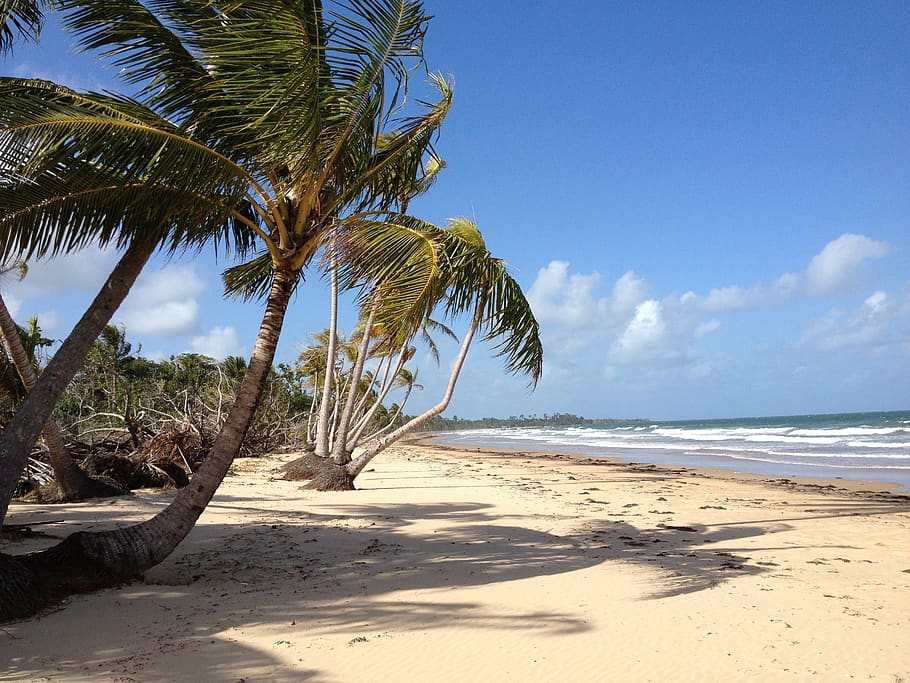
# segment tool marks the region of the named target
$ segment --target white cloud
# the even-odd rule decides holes
[[[809,294],[835,290],[851,282],[864,262],[887,255],[890,246],[863,236],[847,234],[829,243],[802,272],[785,272],[748,286],[733,284],[713,288],[702,294],[690,291],[661,298],[650,295],[647,281],[631,269],[614,281],[607,295],[599,296],[599,289],[607,284],[596,271],[588,274],[573,273],[568,262],[554,260],[540,270],[527,295],[541,324],[541,332],[547,353],[546,374],[560,382],[585,382],[593,363],[600,363],[609,378],[624,375],[624,368],[631,368],[637,378],[649,377],[656,382],[671,376],[700,380],[720,373],[717,357],[708,357],[700,351],[706,337],[723,328],[734,336],[738,334],[735,324],[728,326],[723,317],[724,313],[772,308]],[[801,343],[825,349],[907,343],[907,333],[899,332],[898,317],[906,324],[910,314],[910,294],[903,314],[896,313],[900,307],[883,291],[870,296],[859,310],[849,313],[836,311],[807,327]],[[743,318],[742,325],[753,324]]]
[[[632,310],[647,298],[648,288],[647,282],[642,278],[637,275],[634,271],[630,270],[621,276],[614,285],[612,295],[612,309],[620,314]]]
[[[798,288],[800,279],[798,275],[791,273],[785,273],[776,279],[772,286],[773,291],[779,296],[783,298],[788,298],[794,294]]]
[[[896,302],[884,291],[876,291],[866,299],[859,308],[851,312],[835,309],[822,319],[812,322],[807,328],[802,338],[802,343],[828,351],[857,348],[874,348],[893,343],[907,343],[907,331],[897,332],[898,321],[905,320],[910,310],[910,301]]]
[[[221,360],[232,355],[242,355],[243,350],[238,340],[236,329],[230,325],[225,327],[215,327],[206,335],[192,337],[190,347],[193,352],[209,356]]]
[[[700,303],[703,309],[710,312],[720,312],[732,310],[742,310],[756,307],[764,300],[763,289],[760,284],[746,290],[738,285],[732,285],[727,287],[711,289],[707,297]]]
[[[694,337],[699,338],[705,336],[719,329],[720,327],[720,322],[716,319],[711,319],[696,326],[694,333]]]
[[[689,334],[679,320],[668,321],[664,305],[657,300],[648,299],[637,306],[633,317],[610,349],[609,358],[612,365],[678,365],[693,359],[695,355],[686,340]]]
[[[158,271],[143,273],[127,298],[118,317],[126,326],[128,333],[173,336],[191,333],[198,328],[199,316],[199,305],[195,297],[206,287],[191,265],[174,265],[165,267]]]
[[[144,272],[137,281],[128,298],[129,303],[136,306],[153,305],[169,300],[195,297],[205,289],[205,284],[196,273],[192,265],[181,264],[166,266],[157,271]]]
[[[527,297],[538,320],[543,323],[548,322],[566,326],[583,326],[589,324],[598,307],[591,293],[600,281],[600,275],[596,273],[589,275],[568,274],[569,263],[564,261],[551,261],[546,267],[539,270],[537,277],[528,292]]]
[[[118,318],[126,326],[127,332],[138,335],[180,336],[193,331],[198,327],[199,311],[198,302],[194,299],[179,300],[162,302],[139,310],[132,307],[124,311]]]
[[[96,247],[88,247],[77,252],[52,259],[33,260],[28,265],[28,271],[24,279],[18,281],[10,274],[3,281],[4,293],[8,290],[14,292],[23,299],[58,294],[75,290],[97,292],[115,266],[118,256],[114,249],[100,249]]]
[[[862,235],[845,233],[825,246],[810,262],[806,272],[808,294],[821,295],[832,293],[847,288],[855,281],[857,270],[865,261],[882,258],[890,252],[890,245],[885,242],[876,241]]]

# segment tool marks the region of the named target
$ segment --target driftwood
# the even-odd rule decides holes
[[[198,431],[190,425],[183,424],[170,427],[130,453],[125,443],[107,440],[91,444],[76,442],[68,446],[69,450],[85,472],[92,477],[115,485],[123,489],[152,488],[179,488],[188,484],[189,477],[201,462],[205,454]],[[17,492],[18,496],[31,501],[54,502],[57,497],[50,466],[41,460],[41,453],[36,453],[36,458],[31,459],[28,470],[24,472]]]

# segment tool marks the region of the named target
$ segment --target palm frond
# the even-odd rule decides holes
[[[539,380],[542,370],[543,351],[536,319],[518,284],[509,274],[504,263],[489,254],[481,234],[474,223],[464,218],[452,219],[446,229],[410,217],[396,216],[388,221],[357,221],[344,230],[345,257],[341,261],[342,282],[349,287],[361,287],[364,296],[376,297],[380,304],[376,322],[384,326],[384,333],[393,338],[410,339],[425,326],[435,308],[441,305],[448,319],[480,310],[483,336],[492,342],[497,355],[503,357],[507,371],[529,375],[533,386]]]
[[[214,4],[205,0],[156,0],[144,4],[135,0],[62,0],[57,3],[64,12],[63,26],[77,37],[77,45],[85,51],[96,51],[111,62],[127,84],[138,86],[138,95],[149,106],[158,109],[163,116],[176,120],[202,113],[216,87],[212,83],[209,71],[180,29],[201,21],[212,21],[217,17]]]
[[[52,3],[42,0],[0,0],[0,56],[11,50],[13,44],[17,37],[27,40],[37,40],[44,23],[44,9]]]
[[[273,269],[273,261],[270,253],[265,251],[249,261],[226,269],[222,275],[224,286],[225,295],[247,301],[265,297],[268,293],[272,283]]]
[[[249,230],[227,218],[242,207],[249,179],[240,167],[218,153],[182,135],[174,125],[135,101],[106,95],[82,94],[45,81],[0,78],[0,97],[5,102],[0,114],[0,230],[4,255],[17,254],[39,257],[95,243],[124,242],[133,236],[170,241],[168,249],[209,239],[230,241],[240,252],[249,249],[252,239]]]

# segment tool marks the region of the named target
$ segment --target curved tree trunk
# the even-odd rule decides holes
[[[354,490],[354,481],[370,461],[390,445],[446,409],[450,402],[459,376],[474,336],[482,319],[482,305],[478,305],[475,315],[462,343],[451,373],[445,394],[438,404],[387,435],[375,438],[365,450],[348,464],[340,467],[332,465],[322,470],[304,488],[323,491]]]
[[[295,272],[277,269],[249,366],[238,390],[235,401],[211,451],[188,485],[179,491],[170,505],[147,522],[106,532],[77,532],[53,548],[21,557],[0,556],[0,621],[32,615],[37,606],[51,604],[70,594],[112,586],[135,577],[167,557],[192,528],[219,486],[240,448],[253,416],[271,367],[287,308],[296,280]]]
[[[0,437],[0,526],[4,520],[20,475],[26,465],[29,453],[66,387],[81,367],[90,348],[130,290],[137,277],[155,249],[155,244],[135,241],[127,249],[91,304],[48,364],[32,390],[20,406]]]
[[[92,497],[103,497],[127,494],[125,490],[111,484],[91,478],[73,461],[66,448],[62,432],[53,417],[49,417],[42,431],[59,495],[62,500],[72,501]],[[1,295],[0,298],[0,327],[11,357],[25,388],[29,393],[33,388],[37,379],[29,357],[20,339],[17,327]]]

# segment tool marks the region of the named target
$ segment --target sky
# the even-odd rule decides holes
[[[507,261],[540,322],[545,352],[544,375],[533,393],[524,378],[507,375],[485,344],[474,345],[447,416],[472,417],[568,412],[589,417],[677,419],[910,409],[910,40],[910,4],[903,2],[619,2],[511,0],[427,0],[431,21],[425,47],[429,68],[455,80],[455,103],[436,148],[448,165],[431,192],[413,203],[410,212],[436,223],[461,214],[476,220],[493,254]],[[261,304],[222,300],[219,273],[229,263],[204,252],[151,263],[114,319],[144,355],[158,359],[189,351],[218,356],[250,353],[263,309]],[[25,280],[3,279],[1,292],[19,321],[35,314],[48,336],[64,338],[115,262],[118,254],[89,249],[58,261],[34,262]],[[87,56],[70,54],[65,37],[51,23],[38,46],[21,45],[0,63],[4,75],[49,78],[81,89],[118,88],[116,74]],[[313,272],[294,297],[277,358],[289,363],[329,319],[325,284]],[[438,367],[422,349],[416,356],[420,384],[405,412],[414,413],[436,403],[442,394],[457,345],[440,340],[444,354]]]

